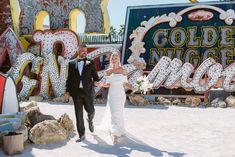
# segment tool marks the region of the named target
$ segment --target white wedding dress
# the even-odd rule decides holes
[[[108,95],[106,110],[105,115],[101,124],[101,128],[107,130],[111,133],[111,135],[119,136],[119,137],[125,134],[124,122],[124,118],[123,114],[124,106],[126,100],[126,96],[125,91],[123,84],[128,82],[127,78],[128,77],[122,74],[114,74],[114,73],[109,76],[107,76],[106,81],[106,82],[110,83],[110,85]]]

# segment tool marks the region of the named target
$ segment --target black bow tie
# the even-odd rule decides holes
[[[85,59],[78,59],[78,62],[83,61],[85,62]]]

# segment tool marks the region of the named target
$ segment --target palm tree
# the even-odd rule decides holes
[[[117,31],[115,27],[113,26],[111,26],[110,29],[110,33],[112,37],[116,35],[117,35]]]
[[[114,37],[115,39],[115,37],[117,34],[116,28],[113,26],[111,26],[110,29],[109,37],[110,41],[111,42]]]
[[[120,27],[118,33],[119,36],[123,36],[124,35],[125,25],[120,25]]]

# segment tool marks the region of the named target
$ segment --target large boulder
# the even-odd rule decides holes
[[[58,119],[58,123],[66,130],[67,134],[68,137],[74,130],[74,127],[73,122],[66,113],[64,114]]]
[[[138,105],[139,106],[144,105],[148,105],[149,103],[147,99],[145,99],[143,95],[132,95],[134,96],[129,96],[129,100],[132,105]]]
[[[33,127],[35,125],[43,121],[48,120],[56,120],[53,116],[49,115],[42,114],[39,110],[35,109],[36,110],[30,110],[27,114],[26,118],[26,122],[28,125],[29,126]]]
[[[32,127],[38,123],[43,121],[46,120],[56,120],[53,116],[49,115],[46,115],[41,113],[39,108],[36,102],[34,101],[33,101],[28,104],[28,105],[21,108],[21,111],[26,113],[26,119],[25,123],[28,124],[26,125]]]
[[[196,107],[200,105],[201,101],[201,99],[197,97],[187,97],[185,100],[185,105],[193,107]]]
[[[225,99],[226,104],[227,102],[228,107],[235,107],[235,97],[231,95],[229,96]]]
[[[67,132],[56,120],[48,120],[44,121],[35,125],[30,131],[29,136],[29,138],[33,143],[38,144],[44,144],[60,142],[67,140],[68,137]]]

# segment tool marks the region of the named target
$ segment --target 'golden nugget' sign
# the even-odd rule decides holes
[[[124,43],[122,62],[127,63],[131,63],[136,65],[143,69],[151,71],[163,56],[166,56],[172,59],[177,58],[184,62],[188,62],[192,64],[196,67],[200,65],[205,60],[210,57],[214,59],[225,67],[226,67],[234,61],[234,53],[235,11],[231,8],[235,8],[235,2],[212,2],[208,3],[186,4],[147,6],[129,7],[127,11],[126,36]]]
[[[185,28],[179,27],[170,30],[168,29],[158,29],[154,34],[153,39],[155,47],[150,49],[150,55],[149,64],[155,65],[158,60],[163,56],[168,56],[172,58],[178,58],[185,62],[190,62],[195,66],[199,66],[200,62],[210,57],[214,58],[217,62],[221,62],[224,67],[228,65],[233,62],[234,52],[234,38],[235,26],[220,26],[222,27],[206,26],[201,27],[194,26]]]

